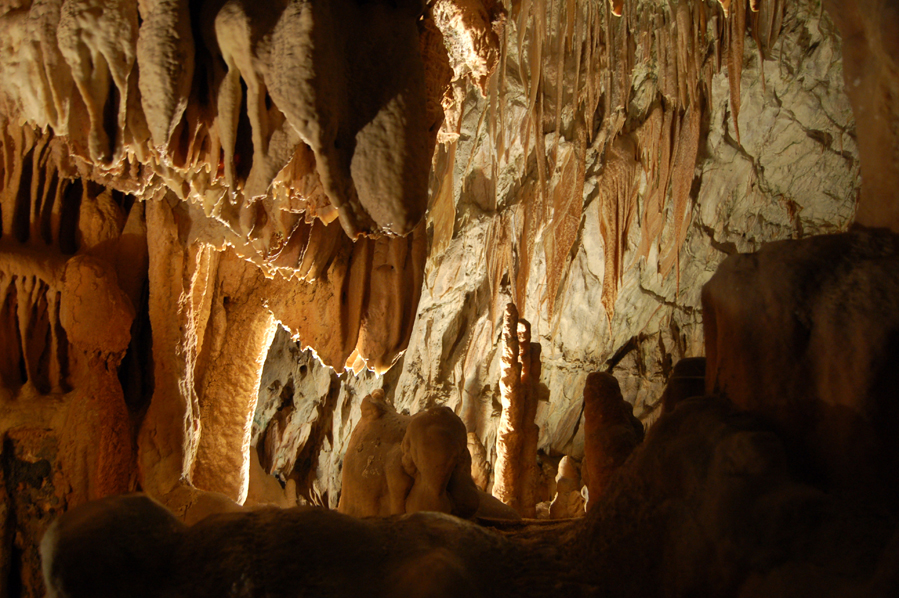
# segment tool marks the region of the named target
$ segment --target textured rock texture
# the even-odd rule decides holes
[[[703,354],[701,288],[728,254],[758,250],[765,242],[839,231],[853,222],[860,185],[853,115],[843,88],[839,36],[829,17],[815,2],[763,2],[758,13],[746,10],[741,44],[736,43],[735,11],[728,18],[712,3],[625,3],[622,19],[608,19],[606,6],[550,6],[537,2],[508,10],[501,36],[504,50],[484,97],[477,88],[456,85],[458,115],[447,118],[434,160],[428,226],[430,241],[421,299],[406,353],[382,383],[399,411],[413,413],[435,404],[446,404],[464,419],[475,451],[483,445],[488,465],[495,464],[500,401],[502,308],[512,300],[531,325],[532,342],[540,346],[541,371],[535,380],[539,458],[556,462],[561,455],[584,458],[583,389],[588,372],[608,369],[619,381],[623,395],[646,426],[661,414],[660,399],[674,362]],[[283,454],[334,455],[346,450],[345,424],[335,421],[335,432],[326,444],[293,443]],[[358,401],[369,391],[369,377],[340,381]],[[552,500],[546,475],[540,476],[538,502]],[[309,426],[299,423],[294,438],[307,438]]]
[[[861,0],[854,2],[840,2],[825,0],[824,4],[840,29],[843,39],[844,74],[847,92],[856,116],[860,155],[864,163],[862,193],[857,219],[860,224],[871,227],[886,227],[899,232],[899,204],[895,197],[899,159],[899,140],[896,135],[899,116],[899,89],[897,52],[899,45],[895,32],[899,29],[899,9],[894,2],[879,0]]]
[[[0,527],[0,570],[38,596],[35,542],[52,513],[103,495],[141,487],[187,522],[249,504],[307,502],[336,508],[340,496],[343,459],[365,395],[382,386],[400,415],[444,405],[463,419],[478,486],[490,491],[500,414],[501,308],[512,301],[531,326],[533,418],[540,431],[527,440],[529,505],[553,498],[559,459],[584,457],[583,387],[588,372],[610,371],[646,426],[660,416],[659,395],[677,359],[703,354],[700,289],[727,254],[758,249],[764,242],[843,230],[854,218],[860,183],[854,121],[843,88],[841,41],[827,13],[814,0],[716,3],[704,0],[584,2],[444,0],[279,2],[148,0],[18,0],[0,5],[0,426],[7,510]],[[852,63],[879,108],[892,106],[890,38],[876,33],[893,22],[883,3],[871,1],[862,13],[835,11],[854,60],[870,51],[877,60]],[[451,573],[462,566],[440,552],[427,557]],[[889,156],[873,172],[889,173]]]
[[[623,400],[617,379],[609,373],[595,372],[587,376],[584,391],[585,446],[584,465],[584,475],[588,492],[588,509],[596,504],[609,489],[609,482],[616,470],[621,466],[643,439],[644,431],[642,424],[634,417],[631,404]]]

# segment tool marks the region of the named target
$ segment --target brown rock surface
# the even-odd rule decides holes
[[[550,505],[550,518],[555,519],[563,519],[583,516],[585,512],[585,502],[581,492],[583,485],[578,467],[569,456],[565,456],[560,460],[556,480],[556,493]]]
[[[693,397],[705,395],[705,381],[706,361],[705,357],[682,358],[674,366],[660,400],[663,414],[671,413],[681,401]]]
[[[863,178],[856,222],[867,227],[885,227],[899,233],[899,203],[895,198],[899,169],[899,137],[896,133],[899,122],[899,7],[893,2],[886,0],[857,0],[850,2],[827,0],[823,3],[839,28],[843,39],[842,50],[845,87],[856,119]]]
[[[707,391],[722,393],[741,408],[767,415],[808,454],[814,468],[834,485],[863,496],[884,491],[889,504],[896,505],[899,489],[893,473],[899,466],[899,452],[892,438],[899,424],[895,387],[899,384],[895,363],[899,325],[899,275],[899,237],[887,232],[854,232],[769,244],[757,253],[730,257],[703,290],[707,362]]]
[[[700,289],[728,253],[754,251],[768,241],[844,230],[852,220],[878,226],[890,223],[894,153],[895,81],[892,5],[876,0],[830,4],[844,38],[816,0],[742,3],[678,2],[495,2],[488,0],[282,2],[151,0],[12,0],[0,8],[0,433],[40,429],[59,441],[53,484],[71,488],[67,505],[139,484],[186,520],[238,507],[230,497],[190,486],[196,480],[241,499],[256,449],[269,487],[292,482],[310,503],[337,505],[341,465],[363,396],[382,385],[400,411],[415,413],[438,403],[460,413],[484,452],[481,472],[492,470],[500,411],[501,356],[495,307],[514,300],[542,351],[543,372],[534,371],[536,450],[550,459],[585,453],[581,389],[588,372],[607,369],[619,379],[623,396],[646,425],[659,417],[661,392],[677,359],[702,354]],[[274,375],[259,374],[275,319],[290,328],[311,375],[296,378],[280,415],[259,417],[262,441],[249,427]],[[467,593],[455,555],[421,555],[421,567],[449,573],[391,577],[400,586],[441,579]],[[427,219],[407,238],[346,237],[340,224],[368,232],[409,230],[428,206]],[[9,526],[27,527],[43,511],[24,509]],[[0,587],[36,576],[13,565]],[[859,145],[865,162],[864,190],[859,199]],[[139,467],[133,465],[133,435],[138,427]],[[522,463],[525,495],[532,463]],[[523,427],[530,448],[535,427]],[[325,366],[356,373],[338,377]]]
[[[358,519],[321,509],[270,509],[213,516],[187,528],[156,503],[142,496],[123,496],[84,505],[58,519],[42,543],[46,581],[55,592],[76,598],[95,596],[104,588],[139,596],[183,595],[219,597],[238,587],[281,597],[306,592],[317,596],[404,595],[492,595],[539,596],[602,595],[622,597],[709,595],[722,596],[795,596],[811,591],[820,596],[888,596],[896,594],[896,520],[833,496],[799,480],[779,435],[756,417],[734,412],[725,400],[702,398],[688,401],[654,427],[643,446],[617,474],[618,483],[586,517],[575,522],[489,530],[443,514],[425,513],[382,519]]]
[[[607,372],[596,372],[588,375],[584,389],[584,418],[585,424],[584,439],[584,476],[588,490],[588,506],[592,508],[610,488],[609,483],[612,476],[642,441],[644,436],[643,426],[633,414],[632,406],[623,399],[617,378]]]

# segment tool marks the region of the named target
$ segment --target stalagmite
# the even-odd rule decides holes
[[[585,502],[581,493],[582,483],[577,464],[567,455],[560,460],[556,480],[556,487],[557,491],[550,506],[550,515],[552,519],[563,519],[583,516],[585,512]]]
[[[705,377],[706,359],[702,357],[683,358],[675,364],[660,400],[662,405],[663,415],[671,413],[680,403],[689,398],[705,395]]]
[[[521,390],[524,407],[522,411],[521,432],[523,438],[520,458],[521,468],[521,512],[524,517],[536,519],[537,485],[539,470],[536,458],[538,446],[539,428],[535,422],[537,411],[537,398],[536,387],[541,375],[540,358],[540,344],[531,342],[531,326],[529,322],[520,317],[517,327],[519,354],[519,359],[521,366]]]
[[[531,343],[530,323],[520,318],[514,304],[508,303],[504,312],[502,338],[503,345],[500,393],[503,408],[497,432],[493,495],[525,517],[536,518],[538,465],[536,459],[539,430],[534,422],[537,409],[536,386],[540,376],[539,343]]]
[[[511,303],[506,306],[503,317],[502,340],[502,376],[500,380],[500,395],[502,403],[502,415],[497,429],[496,448],[497,457],[494,468],[494,478],[493,495],[507,505],[520,512],[521,507],[520,498],[521,463],[520,458],[523,444],[522,423],[525,406],[522,401],[521,380],[521,364],[519,360],[519,352],[517,328],[518,314],[516,307]]]
[[[397,413],[394,407],[386,401],[383,390],[379,389],[362,399],[362,418],[353,431],[342,472],[343,486],[338,511],[359,517],[385,516],[426,511],[449,513],[465,518],[475,515],[506,519],[517,519],[518,515],[476,487],[471,474],[472,465],[464,423],[446,406],[428,408],[411,416]]]
[[[617,378],[603,371],[588,374],[584,389],[585,452],[584,461],[585,479],[588,490],[588,508],[592,509],[597,505],[608,490],[611,477],[643,439],[644,433],[642,424],[634,417],[632,406],[623,399]]]

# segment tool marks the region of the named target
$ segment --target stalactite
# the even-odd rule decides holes
[[[512,243],[510,238],[509,221],[509,214],[494,218],[488,231],[484,250],[486,255],[487,269],[487,277],[491,298],[489,309],[489,318],[492,326],[494,325],[498,316],[500,303],[504,300],[501,286],[504,276],[510,275],[512,264]]]
[[[526,305],[526,299],[527,289],[530,278],[531,263],[537,232],[543,221],[543,206],[542,197],[533,182],[529,182],[519,192],[520,200],[516,221],[519,225],[516,242],[518,260],[516,266],[514,293],[513,299],[517,305]]]
[[[681,106],[695,105],[697,100],[696,93],[696,87],[698,83],[698,73],[696,72],[694,58],[696,51],[694,44],[694,32],[696,28],[693,22],[690,7],[685,0],[681,0],[675,8],[675,18],[676,26],[679,102]]]
[[[729,20],[728,48],[727,53],[728,79],[730,91],[730,102],[736,140],[740,144],[739,118],[740,102],[740,90],[742,73],[744,40],[746,32],[745,5],[745,0],[738,0],[734,7],[733,13]]]
[[[385,237],[364,241],[372,246],[370,260],[364,267],[370,274],[367,294],[363,304],[357,345],[354,354],[346,361],[357,373],[365,367],[380,375],[386,372],[400,356],[409,340],[421,285],[418,264],[423,260],[424,232],[418,229],[409,240]]]
[[[154,145],[165,149],[186,108],[194,74],[194,43],[187,0],[140,0],[139,7],[141,21],[136,48],[137,60],[142,66],[138,83],[141,96],[141,103]]]
[[[67,0],[61,12],[57,32],[59,48],[70,69],[90,118],[90,131],[88,137],[89,157],[96,163],[115,162],[123,152],[119,131],[125,128],[129,94],[129,81],[136,58],[136,46],[138,30],[138,12],[136,3],[107,0],[101,3],[101,9],[97,10],[93,3],[82,0]]]
[[[22,342],[18,316],[16,277],[8,272],[0,270],[0,340],[4,349],[0,354],[0,386],[7,388],[17,388],[26,381],[23,379],[22,352]]]
[[[784,0],[757,0],[750,18],[752,35],[755,40],[762,58],[769,59],[770,53],[778,38],[782,26],[784,13]]]
[[[673,266],[677,265],[678,281],[680,276],[679,259],[680,249],[686,236],[688,221],[687,214],[690,204],[690,194],[700,142],[701,113],[698,108],[690,107],[682,118],[673,162],[671,186],[673,216],[673,229],[671,241],[662,254],[660,262],[661,274],[664,278]]]
[[[581,127],[577,141],[569,145],[560,153],[558,182],[552,191],[552,213],[547,219],[548,227],[545,233],[544,246],[546,265],[546,293],[548,316],[550,321],[555,313],[555,304],[560,283],[567,268],[572,247],[576,240],[583,209],[583,195],[585,172],[584,158],[586,151],[586,132]]]
[[[618,290],[623,273],[623,258],[627,243],[629,228],[636,211],[636,188],[634,184],[637,164],[634,155],[636,150],[631,139],[624,137],[619,137],[613,142],[608,150],[603,170],[600,176],[598,196],[600,202],[600,230],[604,241],[605,266],[601,299],[610,326],[614,313]]]
[[[451,240],[453,235],[455,224],[455,214],[454,180],[457,143],[454,141],[447,144],[448,146],[438,159],[436,169],[439,185],[429,213],[429,218],[433,225],[432,251],[435,256],[443,252]]]

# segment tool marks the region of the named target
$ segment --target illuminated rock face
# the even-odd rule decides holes
[[[399,411],[414,414],[443,404],[461,417],[477,459],[478,485],[490,491],[501,408],[501,307],[512,301],[530,324],[530,346],[539,348],[543,368],[531,372],[537,433],[522,451],[551,467],[562,455],[585,456],[584,388],[588,373],[608,369],[620,382],[623,397],[647,426],[661,414],[659,397],[675,361],[703,353],[701,288],[728,254],[756,250],[769,241],[840,231],[854,221],[891,226],[887,198],[893,162],[891,128],[894,75],[888,34],[892,13],[879,2],[842,3],[832,11],[844,39],[816,2],[500,2],[473,0],[330,2],[23,0],[0,7],[0,187],[0,429],[6,511],[0,510],[0,584],[19,571],[28,591],[40,596],[36,543],[50,517],[93,497],[141,488],[189,522],[248,502],[339,504],[342,464],[365,395],[383,386]],[[548,501],[553,472],[534,473],[538,495],[521,502]],[[846,52],[846,82],[863,81],[844,95],[841,49]],[[859,203],[859,152],[867,167]],[[357,373],[339,376],[320,364]]]
[[[377,390],[362,400],[362,418],[350,438],[343,466],[342,491],[337,511],[358,517],[386,516],[423,511],[443,512],[466,518],[478,515],[508,519],[518,519],[517,513],[477,488],[471,476],[471,461],[463,422],[448,408],[436,407],[408,416],[396,413],[395,409],[383,400],[383,391]]]

